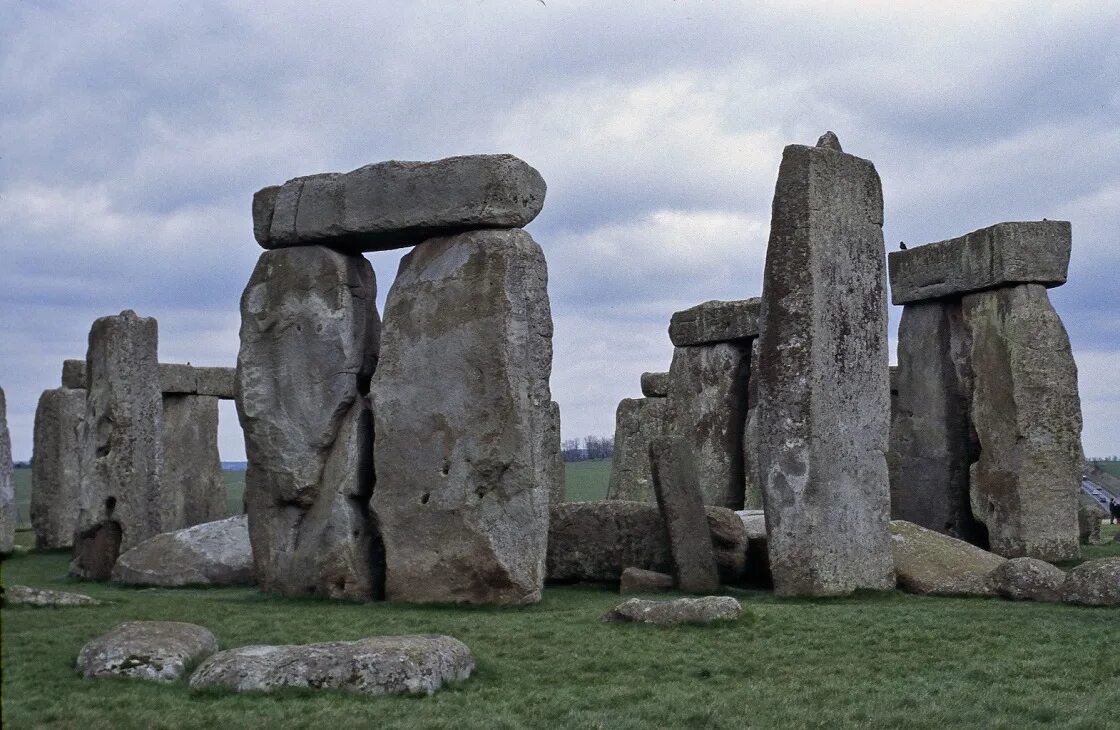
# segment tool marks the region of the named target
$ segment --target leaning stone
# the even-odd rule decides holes
[[[367,260],[314,245],[262,253],[241,300],[241,324],[237,374],[238,414],[245,438],[247,458],[245,500],[257,579],[262,590],[288,595],[317,595],[367,601],[380,595],[381,567],[375,530],[370,520],[368,504],[373,485],[371,415],[363,390],[376,364],[379,328],[374,271]]]
[[[38,402],[35,417],[33,437],[32,480],[30,515],[36,538],[36,547],[40,549],[71,548],[76,526],[81,473],[79,456],[81,451],[80,437],[86,406],[86,391],[82,389],[57,388],[43,392]]]
[[[915,594],[988,596],[996,594],[988,579],[991,573],[1006,562],[1005,558],[988,552],[962,541],[899,519],[890,523],[893,558],[899,588]]]
[[[889,529],[890,497],[886,460],[889,431],[889,387],[881,184],[873,163],[836,150],[833,143],[819,147],[787,146],[784,151],[773,203],[773,216],[765,266],[758,367],[759,379],[759,466],[769,529],[769,547],[775,590],[781,596],[824,596],[848,594],[857,589],[893,588]]]
[[[473,655],[465,644],[449,636],[431,635],[405,635],[366,638],[358,641],[272,646],[246,646],[217,653],[201,665],[191,677],[190,685],[193,689],[218,687],[238,692],[267,692],[288,688],[299,688],[344,691],[374,696],[392,694],[431,694],[450,682],[466,680],[474,669]]]
[[[391,161],[368,165],[346,173],[328,173],[296,178],[277,188],[266,188],[255,194],[253,208],[255,237],[262,246],[269,249],[316,243],[351,252],[383,250],[411,246],[427,239],[474,229],[520,228],[532,221],[543,207],[546,185],[538,171],[514,156],[503,154],[454,157],[430,162]]]
[[[1066,221],[1001,222],[957,238],[889,253],[889,261],[892,301],[898,305],[1026,283],[1055,287],[1065,283],[1071,250],[1071,225]]]
[[[1062,602],[1090,606],[1120,606],[1120,556],[1089,561],[1081,564],[1070,570],[1061,589]]]
[[[42,589],[19,585],[11,585],[2,589],[3,605],[8,606],[57,607],[90,606],[102,605],[102,602],[83,594]]]
[[[189,623],[165,621],[134,621],[121,624],[109,632],[90,641],[81,648],[76,665],[83,678],[120,677],[152,681],[171,682],[181,678],[196,664],[216,652],[218,645],[214,635],[203,627]]]
[[[63,388],[87,390],[87,377],[86,364],[85,360],[73,359],[68,359],[63,362],[61,384]]]
[[[1079,542],[1083,545],[1093,545],[1101,543],[1101,528],[1102,520],[1108,518],[1108,513],[1091,497],[1082,492],[1079,498],[1078,516],[1079,534]]]
[[[667,397],[669,388],[669,372],[644,372],[641,376],[640,380],[642,395],[648,398],[662,398]]]
[[[742,613],[742,607],[736,599],[728,596],[707,596],[696,598],[683,598],[666,601],[659,601],[635,598],[629,599],[602,615],[601,620],[610,623],[640,623],[667,626],[683,624],[705,624],[722,621],[732,621],[738,619]]]
[[[6,413],[6,399],[3,389],[0,387],[0,554],[6,555],[13,552],[17,515],[14,486],[12,479],[12,470],[11,445]]]
[[[1064,571],[1044,561],[1033,558],[1022,557],[1008,560],[999,566],[989,574],[988,581],[994,592],[1001,596],[1014,600],[1027,600],[1043,602],[1059,601],[1061,588],[1066,578]]]
[[[239,515],[221,520],[202,524],[155,536],[124,552],[118,559],[112,571],[112,582],[128,585],[179,587],[193,585],[217,585],[226,586],[253,585],[255,581],[252,551],[249,536],[247,515]]]
[[[197,394],[201,396],[212,396],[220,399],[231,400],[236,399],[236,368],[230,367],[196,367],[195,372],[197,383]]]
[[[986,525],[992,552],[1008,557],[1034,557],[1054,563],[1079,557],[1077,498],[1081,488],[1082,452],[1080,436],[1082,424],[1076,369],[1067,334],[1042,285],[1027,284],[964,296],[962,309],[971,338],[970,360],[974,378],[970,417],[979,440],[979,457],[970,470],[971,512]]]
[[[666,432],[668,425],[668,405],[664,398],[643,398],[639,399],[623,399],[617,407],[611,471],[608,483],[607,498],[632,501],[655,502],[649,456],[649,445],[654,438]]]
[[[163,394],[197,394],[198,386],[196,369],[189,364],[167,363],[160,363],[159,367],[160,387]]]
[[[659,592],[671,590],[675,584],[672,575],[633,567],[628,567],[621,574],[619,592],[623,594]]]
[[[544,578],[550,489],[554,483],[552,456],[544,452],[545,434],[551,429],[549,379],[552,361],[552,327],[545,260],[541,248],[522,230],[485,230],[429,240],[405,256],[387,299],[380,361],[372,382],[376,484],[371,503],[385,543],[387,599],[396,601],[519,604],[539,602]]]
[[[163,488],[179,493],[183,501],[183,527],[220,520],[227,513],[227,494],[218,449],[218,398],[206,396],[171,394],[165,392],[163,399],[164,426],[163,437],[164,459],[161,481]]]
[[[735,301],[710,301],[673,314],[669,328],[669,337],[675,347],[695,346],[737,341],[757,337],[759,332],[760,297]]]
[[[705,509],[690,451],[684,443],[662,435],[651,443],[649,450],[655,492],[659,508],[666,527],[678,588],[684,592],[706,593],[716,590],[720,584]]]
[[[71,574],[85,579],[107,580],[119,553],[154,535],[183,526],[183,496],[160,483],[163,464],[163,414],[157,351],[158,329],[156,319],[140,317],[128,309],[119,315],[97,318],[90,331],[87,364],[89,386],[83,427],[79,500]]]

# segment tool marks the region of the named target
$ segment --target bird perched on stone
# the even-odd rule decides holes
[[[904,242],[900,241],[899,246],[900,250],[907,250],[907,246]]]

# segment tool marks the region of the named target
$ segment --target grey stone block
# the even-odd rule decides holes
[[[14,486],[12,479],[12,466],[10,434],[8,429],[6,411],[6,399],[3,389],[0,387],[0,554],[9,554],[14,548],[14,542],[17,519]]]
[[[226,516],[227,498],[218,449],[218,399],[210,396],[187,395],[164,392],[163,399],[164,427],[163,433],[164,459],[161,480],[164,488],[182,495],[183,505],[182,526],[186,527],[218,520]]]
[[[664,398],[643,398],[639,399],[623,399],[617,407],[612,466],[607,493],[607,499],[627,500],[652,503],[656,501],[653,487],[649,456],[649,446],[653,438],[666,432],[668,425],[668,404]]]
[[[160,387],[162,392],[168,394],[197,394],[198,386],[196,371],[190,364],[166,363],[159,363],[159,369]]]
[[[669,388],[669,372],[643,372],[640,381],[643,396],[651,398],[662,398],[667,397]]]
[[[86,390],[63,387],[44,391],[39,400],[35,416],[33,439],[32,484],[30,515],[36,538],[36,546],[42,550],[72,547],[78,512],[81,471],[80,456],[82,448],[80,441],[86,409]]]
[[[211,396],[226,400],[232,400],[236,398],[236,368],[230,367],[195,367],[195,374],[197,381],[197,394],[201,396]]]
[[[693,593],[708,593],[718,589],[719,579],[705,509],[691,452],[687,444],[667,436],[661,436],[654,439],[649,448],[655,492],[659,509],[665,524],[675,568],[678,589]]]
[[[759,332],[760,297],[735,301],[710,301],[672,314],[668,335],[675,347],[694,346],[734,341],[757,337]]]
[[[63,361],[62,378],[61,383],[63,388],[78,389],[86,390],[87,386],[87,377],[86,364],[85,360],[75,359],[68,359]]]

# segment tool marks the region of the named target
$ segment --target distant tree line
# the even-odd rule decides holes
[[[579,438],[564,440],[561,444],[563,458],[564,462],[574,462],[609,458],[613,457],[614,441],[613,437],[607,437],[590,435],[581,440]]]

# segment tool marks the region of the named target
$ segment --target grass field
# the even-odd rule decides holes
[[[1115,476],[1120,477],[1120,462],[1114,461],[1098,461],[1094,462],[1097,466]]]

